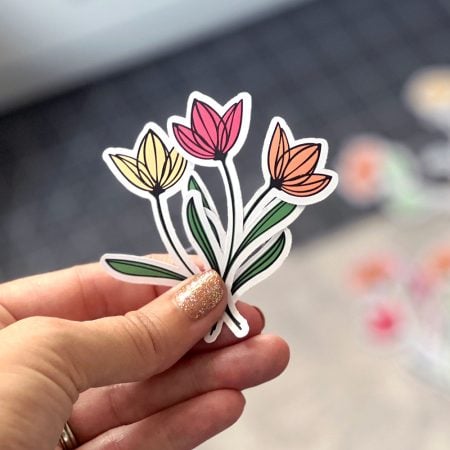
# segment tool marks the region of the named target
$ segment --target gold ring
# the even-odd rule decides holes
[[[59,445],[61,446],[62,450],[73,450],[77,448],[78,444],[76,439],[67,421],[66,424],[65,424],[59,440]]]

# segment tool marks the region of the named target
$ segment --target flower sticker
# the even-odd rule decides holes
[[[168,144],[169,141],[164,131],[155,123],[149,123],[144,128],[137,139],[133,149],[109,148],[103,152],[103,158],[110,169],[123,186],[135,194],[139,196],[150,200],[154,213],[157,228],[166,247],[173,258],[181,267],[181,276],[190,275],[198,272],[198,268],[192,262],[177,236],[168,211],[167,199],[181,189],[181,180],[187,169],[187,161],[173,148]],[[122,255],[121,260],[126,260],[129,255]],[[139,264],[143,262],[139,260]]]
[[[187,167],[187,162],[173,147],[170,151],[163,141],[165,134],[156,124],[148,124],[140,134],[133,150],[118,148],[110,148],[104,152],[103,157],[108,166],[126,188],[139,196],[146,198],[152,198],[168,192],[172,195],[176,192],[173,188],[180,189],[180,185],[176,186],[183,176]]]
[[[324,200],[335,190],[338,182],[338,176],[336,172],[325,168],[328,152],[328,145],[326,140],[318,138],[307,138],[295,140],[290,129],[284,120],[279,117],[274,117],[271,122],[265,140],[262,155],[262,170],[266,184],[259,189],[246,207],[244,220],[250,222],[255,210],[263,208],[275,199],[281,200],[286,203],[303,207]]]
[[[206,96],[198,92],[193,92],[189,98],[186,117],[173,116],[169,119],[168,130],[171,134],[180,151],[184,152],[186,158],[199,165],[214,165],[239,151],[247,136],[250,116],[251,98],[247,93],[242,93],[231,99],[223,106]]]
[[[190,128],[178,123],[173,123],[173,131],[180,146],[187,152],[193,156],[200,159],[213,159],[218,160],[223,159],[236,142],[241,128],[243,103],[242,99],[230,106],[223,116],[205,102],[195,99],[193,102],[191,114],[191,126]]]
[[[245,337],[249,331],[249,325],[236,306],[237,299],[249,289],[275,272],[288,256],[292,243],[289,227],[306,206],[324,199],[336,188],[337,173],[324,168],[328,149],[326,140],[313,138],[296,140],[282,118],[273,118],[266,136],[261,160],[265,183],[245,207],[241,193],[241,187],[234,159],[245,143],[250,123],[251,109],[251,96],[247,93],[240,93],[223,105],[203,94],[195,92],[190,95],[185,116],[171,116],[167,122],[168,135],[154,123],[148,124],[140,134],[133,149],[106,149],[103,156],[111,171],[128,190],[150,201],[159,233],[171,257],[170,262],[130,255],[108,254],[102,258],[103,265],[113,276],[129,282],[173,285],[204,269],[212,269],[220,274],[228,289],[228,301],[224,314],[205,337],[205,342],[214,342],[225,324],[237,337]],[[227,213],[225,226],[211,195],[195,167],[204,166],[218,170],[225,188]],[[184,247],[172,222],[167,199],[178,192],[182,194],[182,221],[185,235],[191,247],[201,260],[202,269],[196,266]]]
[[[330,183],[333,177],[331,174],[316,173],[316,171],[322,149],[322,143],[313,141],[311,142],[305,142],[300,145],[291,146],[287,137],[286,132],[279,123],[277,123],[271,139],[268,155],[268,167],[271,178],[270,185],[274,188],[294,197],[311,197],[323,191]],[[293,203],[297,202],[292,199]]]

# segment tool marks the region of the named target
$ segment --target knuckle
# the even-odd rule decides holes
[[[70,399],[76,399],[78,387],[81,383],[82,377],[71,357],[70,349],[73,335],[72,322],[67,320],[50,317],[33,316],[19,321],[9,328],[11,341],[9,360],[11,364],[17,364],[17,367],[26,368],[40,374],[41,378],[63,390]],[[19,353],[21,360],[16,360]]]
[[[127,391],[124,384],[117,384],[108,387],[106,392],[107,394],[107,401],[109,410],[111,415],[114,419],[117,424],[121,425],[125,424],[124,419],[124,412],[128,410],[124,405],[132,404],[132,399],[128,399]]]
[[[147,362],[150,361],[153,366],[158,369],[162,363],[166,351],[167,333],[164,325],[160,318],[155,315],[149,314],[138,310],[129,312],[123,316],[123,320],[124,330],[127,334],[139,358]]]
[[[118,432],[110,434],[106,434],[103,439],[102,437],[101,440],[101,446],[102,450],[125,450],[130,448],[126,446],[126,442],[124,445],[124,437],[122,433]]]
[[[67,334],[66,320],[51,317],[33,316],[21,320],[16,323],[19,332],[29,339],[37,343],[38,341],[45,340],[53,343],[54,344],[59,343]]]

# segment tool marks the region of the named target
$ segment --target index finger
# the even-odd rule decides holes
[[[166,289],[161,287],[161,292],[155,285],[134,284],[126,283],[113,278],[97,263],[91,263],[40,275],[32,276],[6,283],[0,286],[0,304],[17,320],[33,316],[45,316],[58,317],[77,321],[88,320],[114,315],[120,315],[132,310],[137,309],[155,298]]]
[[[90,320],[108,316],[122,315],[130,311],[137,310],[166,291],[168,287],[127,283],[113,278],[97,263],[92,263],[41,275],[32,276],[0,285],[0,309],[4,308],[15,321],[34,316],[47,316],[79,321]],[[259,334],[264,326],[264,320],[259,310],[245,303],[238,302],[238,309],[247,320],[249,325],[249,337]],[[225,327],[217,341],[212,344],[206,344],[202,342],[196,347],[197,351],[209,350],[226,346],[234,343],[239,340]]]

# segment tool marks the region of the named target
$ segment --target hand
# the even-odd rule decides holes
[[[0,441],[4,450],[13,449],[53,450],[57,445],[63,426],[68,420],[82,450],[130,449],[189,450],[228,427],[238,419],[243,409],[244,401],[241,390],[264,382],[278,375],[286,367],[289,356],[288,346],[279,337],[259,335],[263,327],[263,318],[256,308],[239,302],[238,308],[250,323],[249,339],[238,341],[226,329],[214,344],[197,343],[221,315],[225,307],[222,281],[213,271],[193,283],[191,279],[170,290],[154,286],[127,284],[111,278],[96,263],[48,274],[26,278],[0,286]],[[202,300],[204,316],[196,318]],[[190,297],[191,303],[182,302]]]

